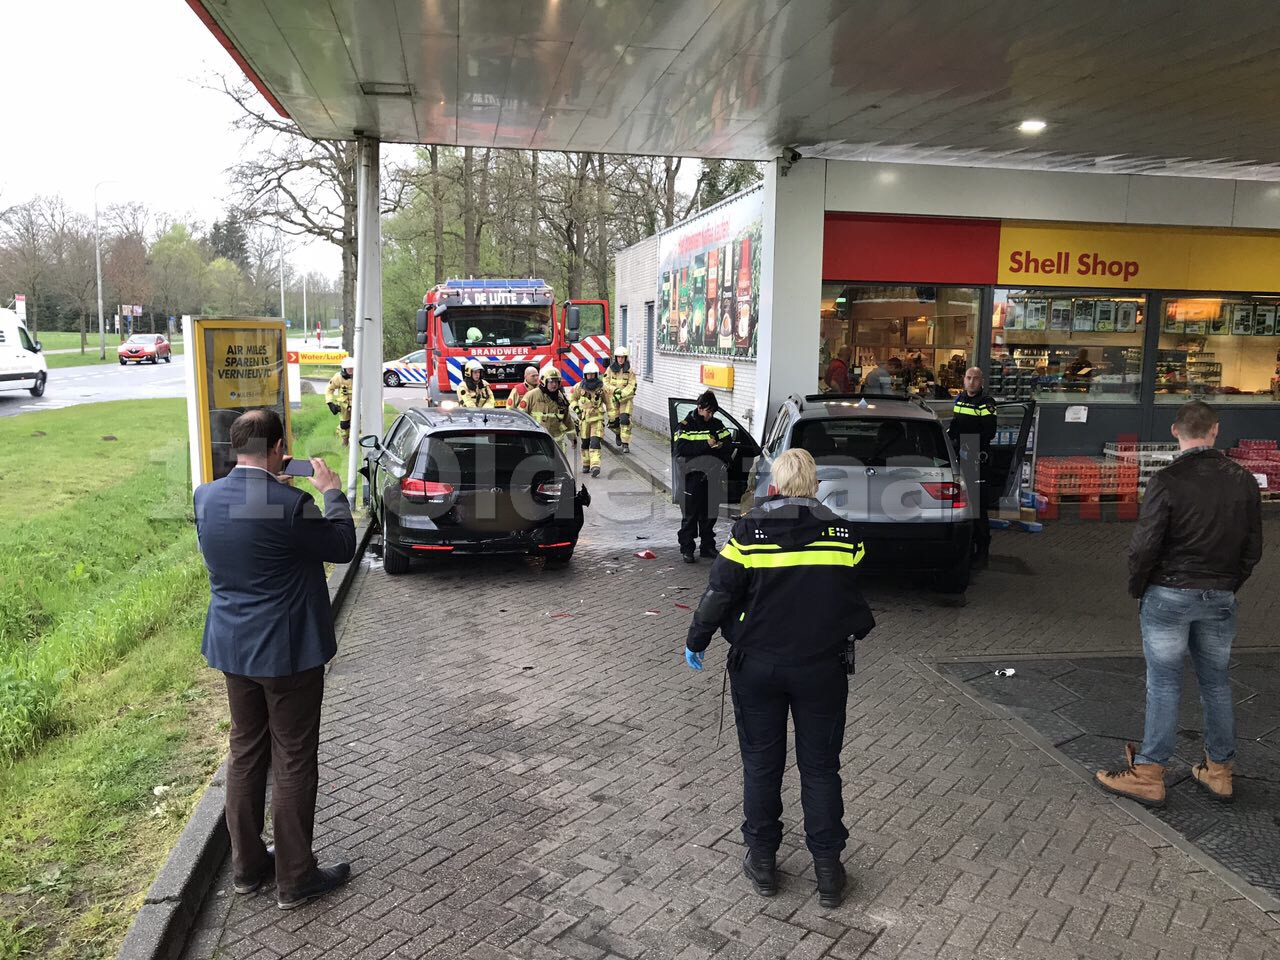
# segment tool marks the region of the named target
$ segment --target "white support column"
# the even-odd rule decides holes
[[[359,142],[357,181],[357,273],[353,344],[355,359],[352,418],[348,470],[347,496],[355,503],[357,472],[362,459],[358,438],[367,434],[382,435],[382,315],[379,140],[363,137]]]
[[[813,159],[798,161],[781,177],[777,161],[766,166],[759,335],[757,342],[757,379],[754,430],[761,438],[768,427],[768,419],[790,393],[817,393],[820,324],[826,161]]]

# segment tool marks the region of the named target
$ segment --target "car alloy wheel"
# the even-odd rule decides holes
[[[383,378],[385,386],[392,388],[397,388],[401,386],[401,379],[395,371],[388,370],[384,372]]]
[[[34,397],[40,397],[44,394],[47,378],[47,373],[41,371],[37,377],[35,382],[29,390],[30,395]]]

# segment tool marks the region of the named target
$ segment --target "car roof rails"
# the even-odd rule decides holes
[[[803,410],[805,404],[840,402],[867,400],[886,400],[907,401],[919,398],[912,395],[872,392],[833,393],[810,394],[802,396],[796,395],[795,398]]]

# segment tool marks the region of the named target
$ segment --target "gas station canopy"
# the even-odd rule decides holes
[[[1024,0],[972,3],[938,0],[187,0],[273,105],[313,138],[349,139],[360,133],[382,141],[768,160],[792,146],[805,156],[1109,172],[1280,179],[1280,37],[1273,0],[1088,4]],[[1026,119],[1047,124],[1035,136],[1018,130]]]

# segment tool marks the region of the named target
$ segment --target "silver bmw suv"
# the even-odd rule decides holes
[[[818,467],[818,499],[841,517],[851,522],[867,547],[864,564],[871,569],[917,571],[930,574],[937,590],[961,594],[969,584],[972,525],[979,506],[972,501],[954,451],[936,412],[919,398],[827,395],[792,396],[780,407],[756,460],[748,488],[756,499],[767,495],[772,461],[788,448],[803,448],[813,455]]]

